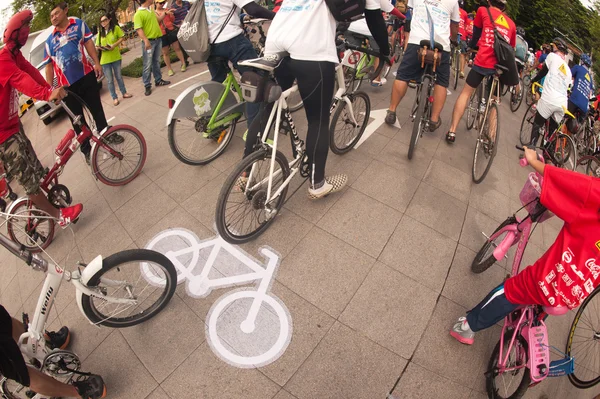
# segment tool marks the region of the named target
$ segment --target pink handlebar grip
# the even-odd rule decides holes
[[[528,166],[529,163],[528,162],[526,158],[524,157],[520,159],[519,162],[522,167],[524,167]]]

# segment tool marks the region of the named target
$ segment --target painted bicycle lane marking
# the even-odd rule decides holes
[[[187,294],[195,298],[206,298],[214,289],[234,287],[238,288],[227,292],[214,302],[206,317],[205,334],[210,347],[219,358],[231,365],[240,368],[261,367],[276,361],[286,350],[291,339],[293,329],[291,316],[285,304],[270,291],[281,257],[270,247],[260,247],[259,252],[266,262],[262,264],[237,246],[228,243],[219,236],[202,241],[191,231],[180,228],[176,228],[163,231],[150,240],[145,247],[162,253],[172,261],[177,270],[179,284],[186,283]],[[155,285],[164,284],[164,279],[152,273],[147,264],[141,264],[141,270],[148,283]],[[251,283],[255,283],[252,289]]]

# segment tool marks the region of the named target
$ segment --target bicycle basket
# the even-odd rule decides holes
[[[531,172],[528,177],[522,190],[521,191],[519,196],[521,203],[529,213],[531,215],[536,215],[543,209],[543,205],[538,201],[541,194],[542,179],[535,172]],[[536,220],[541,223],[553,215],[550,211],[547,210]]]

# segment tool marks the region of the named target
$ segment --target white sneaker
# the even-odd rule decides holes
[[[325,177],[324,185],[317,189],[314,189],[311,187],[308,188],[308,197],[313,200],[322,198],[332,193],[340,191],[346,184],[348,179],[347,175],[343,174],[340,174],[328,177]]]

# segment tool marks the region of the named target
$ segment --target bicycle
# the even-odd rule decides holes
[[[386,22],[389,28],[391,28],[391,34],[390,53],[392,60],[392,64],[399,64],[404,54],[405,45],[404,24],[405,20],[400,19],[394,15],[390,15]],[[399,28],[394,31],[394,27],[397,20],[399,23]]]
[[[510,102],[510,108],[513,113],[517,111],[519,109],[523,99],[524,84],[522,79],[519,79],[519,81],[518,86],[514,86],[509,89],[511,93]]]
[[[144,249],[134,249],[122,251],[105,258],[99,255],[88,264],[78,263],[85,268],[69,272],[53,261],[49,263],[38,254],[29,251],[0,233],[0,245],[22,260],[35,271],[47,273],[31,323],[28,314],[22,314],[26,333],[22,334],[18,342],[22,354],[29,366],[53,377],[62,379],[69,384],[74,374],[83,375],[89,374],[80,371],[81,361],[76,354],[68,350],[50,349],[46,346],[45,326],[56,297],[63,281],[71,282],[74,286],[78,307],[91,324],[117,328],[134,326],[153,318],[166,307],[175,292],[177,277],[175,267],[168,258],[157,252]],[[44,397],[13,381],[0,376],[0,396],[7,399],[28,398],[40,399]],[[138,277],[142,265],[156,277],[160,277],[162,283],[153,285]]]
[[[461,36],[459,33],[457,39],[457,44],[451,44],[451,53],[450,51],[451,57],[451,70],[453,73],[453,77],[451,77],[451,82],[453,82],[453,90],[456,90],[458,84],[459,76],[461,72],[460,67],[460,57],[461,59],[460,40]]]
[[[575,374],[575,360],[571,344],[579,317],[573,322],[565,354],[554,349],[565,357],[551,362],[547,329],[544,321],[547,315],[564,315],[570,310],[565,306],[550,308],[537,305],[528,305],[517,309],[505,318],[499,341],[492,353],[488,365],[488,370],[485,374],[487,391],[490,398],[504,398],[517,399],[522,397],[528,388],[539,383],[548,377],[554,377],[568,374],[571,381],[579,375]],[[471,265],[471,270],[475,273],[482,273],[496,262],[506,258],[511,247],[517,245],[510,276],[518,274],[525,249],[532,233],[536,226],[554,215],[540,203],[540,195],[544,177],[536,172],[531,172],[528,177],[519,197],[523,207],[497,227],[490,237],[486,235],[486,241],[477,254]],[[586,306],[598,290],[597,288],[584,302],[579,310],[578,315],[586,310]],[[592,382],[582,381],[590,387],[600,382],[600,370],[597,377]],[[523,208],[529,214],[522,219],[516,215]],[[521,166],[527,166],[527,159],[521,159]]]
[[[237,164],[226,180],[220,191],[215,214],[217,229],[220,235],[225,241],[235,244],[247,242],[261,235],[274,220],[284,203],[289,185],[294,176],[299,173],[303,178],[308,178],[309,172],[308,158],[305,153],[304,142],[299,138],[286,101],[290,94],[297,90],[297,84],[278,95],[263,132],[254,152]],[[330,112],[334,112],[330,125],[330,147],[334,153],[342,154],[351,150],[361,138],[369,119],[370,111],[370,101],[367,94],[360,92],[348,93],[344,84],[344,73],[338,64],[336,71],[336,78],[338,85]],[[289,163],[284,154],[278,150],[279,135],[283,131],[289,133],[293,158]],[[269,73],[262,79],[271,79],[275,66],[269,67],[249,61],[243,61],[246,66],[264,70]],[[375,56],[373,51],[344,42],[345,48],[368,52]],[[338,126],[348,129],[342,132],[342,141],[338,140],[337,132],[342,130]],[[250,93],[256,92],[256,87],[247,87]],[[375,73],[379,73],[385,61],[381,60],[380,66]],[[360,102],[364,102],[364,108],[360,106]],[[249,214],[250,220],[245,219]]]
[[[373,74],[375,61],[380,55],[375,56],[371,53],[360,50],[346,50],[342,63],[345,68],[345,76],[344,80],[347,90],[354,92],[359,90],[364,79],[371,80],[375,77],[386,78],[391,70],[391,65],[395,62],[394,58],[390,60],[391,64],[386,63],[380,70],[380,75]],[[362,42],[362,48],[369,49],[368,37],[355,32],[351,32],[354,37]]]
[[[59,183],[58,178],[62,173],[64,168],[75,152],[85,140],[92,140],[92,145],[90,155],[90,162],[93,174],[96,179],[109,186],[119,186],[127,184],[137,177],[141,172],[145,163],[147,152],[146,142],[140,131],[132,126],[122,124],[105,128],[102,132],[98,132],[88,111],[88,117],[75,116],[65,102],[60,103],[72,120],[73,125],[82,132],[78,134],[70,128],[55,149],[56,160],[53,166],[47,170],[40,184],[40,188],[47,195],[49,202],[57,208],[67,207],[73,202],[69,189],[64,185]],[[10,238],[14,241],[21,244],[27,249],[34,252],[48,247],[52,241],[54,234],[54,220],[36,216],[43,215],[27,197],[21,197],[13,202],[8,209],[8,213],[14,214],[21,213],[29,213],[32,217],[26,219],[18,218],[9,218],[7,225],[7,231]],[[74,94],[69,92],[70,96],[74,96],[87,108],[84,102]],[[92,125],[90,129],[86,120]]]

